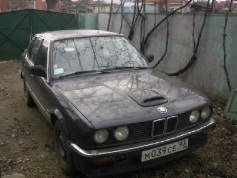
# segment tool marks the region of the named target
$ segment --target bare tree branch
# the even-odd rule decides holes
[[[196,3],[194,3],[193,10],[193,29],[192,33],[193,43],[193,52],[194,52],[196,47],[195,34],[196,23],[195,22],[196,13],[195,9]]]
[[[166,25],[167,29],[166,33],[167,31],[166,36],[166,44],[164,53],[160,59],[158,61],[153,67],[153,68],[157,67],[160,63],[160,62],[164,60],[164,58],[167,53],[168,49],[169,35],[169,22],[167,17],[166,19]],[[166,17],[168,14],[168,0],[165,0],[166,12]]]
[[[120,9],[122,5],[122,3],[120,3],[118,8],[117,9],[115,13],[119,13],[118,12]]]
[[[142,5],[139,9],[139,4],[138,4],[139,2],[138,1],[134,1],[134,7],[133,18],[132,23],[128,37],[129,40],[132,40],[134,33],[134,29],[138,19],[141,13],[143,7]]]
[[[109,31],[110,26],[111,18],[113,7],[113,0],[111,0],[110,9],[109,18],[107,27],[107,31]]]
[[[232,8],[233,0],[231,0],[229,6],[229,8],[227,12],[225,17],[225,21],[223,35],[223,43],[224,59],[224,66],[223,66],[225,73],[227,81],[228,88],[231,92],[231,86],[229,78],[229,76],[226,64],[226,56],[227,58],[226,52],[226,48],[225,44],[226,42],[226,38],[227,34],[226,33],[226,29],[227,27],[229,14],[232,10]]]
[[[212,0],[211,9],[212,13],[214,13],[215,9],[215,1],[217,0]]]
[[[140,44],[140,48],[142,45],[143,40],[144,42],[145,36],[145,25],[146,11],[145,13],[146,9],[145,4],[145,0],[142,0],[143,15],[142,13],[138,13],[140,14],[138,15],[142,17],[141,21],[140,32],[140,37],[141,41]]]
[[[125,0],[121,0],[121,21],[119,33],[121,33],[123,25],[123,21],[124,11],[124,6]]]
[[[172,15],[174,14],[181,9],[182,9],[188,5],[193,1],[191,0],[189,0],[187,3],[180,7],[170,13],[156,25],[153,27],[147,35],[144,41],[142,41],[141,46],[141,51],[144,55],[145,48],[151,36],[158,27],[159,26],[168,18]]]
[[[204,19],[199,33],[198,40],[196,46],[197,47],[194,47],[193,55],[192,56],[187,65],[182,69],[177,72],[169,74],[167,75],[173,76],[177,76],[182,74],[188,70],[197,59],[196,53],[197,53],[199,47],[200,41],[204,27],[206,23],[207,15],[209,7],[209,4],[210,0],[207,1],[206,11],[204,15]]]

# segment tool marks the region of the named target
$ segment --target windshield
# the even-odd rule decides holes
[[[110,69],[127,68],[125,67],[132,68],[130,67],[139,68],[146,68],[147,64],[145,60],[137,50],[131,44],[126,38],[118,36],[112,36],[108,37],[99,37],[81,38],[62,40],[54,42],[53,61],[53,73],[54,77],[64,76],[76,73],[92,71],[98,71]]]

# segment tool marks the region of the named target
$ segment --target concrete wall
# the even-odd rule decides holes
[[[218,97],[223,99],[227,99],[230,93],[227,85],[225,72],[223,67],[224,63],[223,42],[223,34],[225,15],[208,15],[200,43],[199,49],[197,53],[197,60],[193,66],[186,72],[180,76],[182,80],[195,86],[205,92],[213,96]],[[155,70],[156,71],[160,71],[166,73],[173,73],[183,68],[191,58],[193,51],[193,40],[192,36],[193,30],[193,14],[177,14],[169,18],[169,40],[168,51],[165,58]],[[232,88],[237,88],[237,16],[229,16],[227,29],[226,32],[226,50],[227,68],[229,73],[230,81]],[[153,53],[155,56],[155,61],[153,64],[160,59],[164,52],[165,48],[167,27],[165,22],[155,31],[150,40],[146,49],[146,53]],[[145,32],[148,33],[152,27],[162,19],[164,18],[164,15],[157,15],[149,14],[146,18],[146,27]],[[110,31],[119,32],[121,21],[121,14],[113,14],[110,27]],[[107,30],[109,14],[98,14],[98,29],[103,30]],[[132,14],[125,14],[125,19],[123,23],[122,33],[127,37],[129,32],[130,26],[132,19]],[[135,34],[131,42],[140,50],[140,20],[135,27]],[[204,16],[200,14],[195,16],[195,40],[197,41],[198,36],[203,20]]]

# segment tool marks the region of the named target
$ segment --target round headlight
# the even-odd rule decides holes
[[[115,130],[114,135],[114,136],[118,141],[122,141],[128,138],[129,134],[129,130],[127,126],[121,126],[123,127],[119,127]]]
[[[201,117],[202,119],[206,119],[211,115],[211,111],[210,107],[208,107],[204,108],[201,112]]]
[[[103,129],[96,131],[94,134],[94,141],[97,143],[103,143],[108,139],[109,135],[109,134],[108,130],[104,129]]]
[[[191,116],[190,114],[189,121],[192,123],[196,123],[198,121],[200,114],[198,110],[194,110],[193,112],[192,110]]]

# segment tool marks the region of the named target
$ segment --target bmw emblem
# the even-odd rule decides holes
[[[158,112],[163,113],[167,113],[167,108],[163,106],[160,106],[157,108]]]

